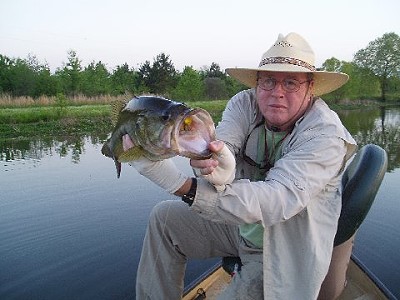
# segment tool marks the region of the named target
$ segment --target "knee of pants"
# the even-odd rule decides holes
[[[156,204],[152,209],[150,215],[150,219],[156,219],[154,218],[161,219],[165,218],[166,212],[168,209],[169,204],[167,203],[170,201],[164,201]]]
[[[164,224],[166,221],[168,217],[169,204],[168,202],[170,201],[165,201],[158,203],[153,207],[149,216],[149,225],[156,224]]]
[[[167,223],[176,222],[179,217],[183,215],[187,209],[187,205],[186,203],[174,200],[167,200],[156,204],[153,208],[150,214],[149,219],[149,224],[152,225],[162,224],[166,225]]]

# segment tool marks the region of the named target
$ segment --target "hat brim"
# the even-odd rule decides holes
[[[287,68],[283,65],[276,65],[276,68],[270,66],[270,69],[260,68],[251,69],[245,68],[229,68],[225,70],[229,75],[245,85],[252,88],[257,86],[257,73],[266,71],[273,72],[307,73],[312,73],[314,82],[314,96],[320,96],[331,92],[341,87],[348,81],[349,77],[347,74],[338,72],[316,71],[310,71],[300,67],[295,69],[295,66],[287,66]]]

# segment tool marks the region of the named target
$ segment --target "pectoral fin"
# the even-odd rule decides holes
[[[139,159],[140,158],[144,156],[144,151],[142,147],[138,146],[134,147],[133,147],[124,152],[119,155],[118,160],[118,161],[122,163],[124,162],[128,162]]]

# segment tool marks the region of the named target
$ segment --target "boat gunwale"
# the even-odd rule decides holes
[[[353,253],[352,252],[351,257],[353,261],[366,275],[376,286],[389,300],[396,300],[398,299],[394,295],[385,285],[365,264]]]

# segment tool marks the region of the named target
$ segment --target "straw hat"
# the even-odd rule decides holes
[[[225,70],[229,75],[244,84],[250,87],[255,87],[257,84],[257,73],[261,71],[305,73],[313,73],[314,82],[314,96],[319,96],[333,91],[339,88],[346,83],[349,78],[347,74],[338,72],[317,71],[315,67],[315,56],[313,51],[307,42],[298,33],[289,33],[285,38],[281,33],[277,40],[268,51],[263,54],[258,68],[229,68]]]

